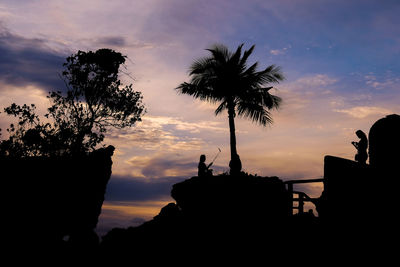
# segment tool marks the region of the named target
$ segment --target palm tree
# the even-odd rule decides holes
[[[236,147],[236,140],[234,119],[236,115],[247,118],[263,126],[272,123],[272,118],[269,109],[278,108],[281,102],[281,98],[270,94],[269,90],[274,87],[266,86],[271,83],[278,83],[284,79],[284,77],[279,67],[273,65],[269,66],[263,70],[258,71],[258,61],[249,67],[247,61],[254,49],[254,45],[242,54],[242,43],[235,52],[231,52],[225,45],[217,44],[206,50],[212,54],[194,61],[190,68],[189,76],[192,78],[189,83],[185,82],[179,85],[176,89],[179,93],[191,95],[196,98],[214,103],[220,103],[215,111],[215,115],[219,115],[222,111],[227,110],[229,119],[230,137],[231,160],[230,164],[231,172],[240,172],[241,168],[241,164]]]

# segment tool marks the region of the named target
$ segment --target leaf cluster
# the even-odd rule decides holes
[[[7,114],[18,118],[18,126],[11,124],[9,130],[9,139],[0,142],[0,153],[8,155],[23,156],[51,156],[59,154],[78,154],[87,153],[103,142],[107,129],[111,127],[120,128],[133,126],[136,122],[141,120],[141,116],[145,113],[145,108],[142,102],[142,94],[132,88],[132,84],[123,87],[119,78],[119,68],[125,61],[125,56],[110,49],[101,49],[94,52],[87,52],[79,51],[75,54],[68,57],[64,65],[65,69],[62,73],[61,77],[67,89],[65,93],[58,91],[49,92],[47,97],[51,104],[45,117],[48,122],[43,124],[35,113],[35,105],[25,105],[21,106],[13,104],[4,110]]]
[[[190,95],[196,98],[214,103],[220,103],[215,112],[216,116],[224,110],[252,120],[264,126],[273,122],[269,110],[274,108],[278,108],[282,98],[273,95],[269,92],[273,87],[268,85],[272,83],[278,83],[284,79],[281,69],[275,65],[271,65],[262,70],[258,70],[258,62],[253,63],[249,67],[248,60],[254,49],[254,45],[249,49],[242,52],[243,43],[234,52],[230,51],[225,45],[217,44],[206,50],[210,52],[210,56],[204,57],[194,61],[190,68],[189,74],[191,78],[190,82],[185,82],[177,87],[178,92]]]

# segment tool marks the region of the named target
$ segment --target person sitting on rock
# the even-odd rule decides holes
[[[352,143],[355,147],[357,149],[357,153],[355,156],[355,161],[360,162],[358,163],[366,164],[366,163],[368,156],[367,150],[368,144],[368,140],[365,133],[361,130],[357,130],[356,133],[357,137],[361,139],[360,140],[359,142],[355,142],[353,141]]]
[[[207,167],[206,163],[205,165],[206,157],[204,154],[200,156],[200,160],[198,166],[198,176],[201,177],[212,176],[212,171],[213,170],[209,169],[212,165],[213,163],[211,162]]]

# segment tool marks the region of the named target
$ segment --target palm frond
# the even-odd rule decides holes
[[[211,48],[205,50],[211,52],[212,56],[217,62],[221,62],[226,63],[229,59],[231,57],[231,53],[228,48],[224,45],[220,44],[216,44],[211,47]]]
[[[239,45],[235,53],[232,54],[229,59],[229,63],[234,66],[240,66],[240,64],[239,64],[241,57],[240,59],[242,52],[241,53],[242,49],[242,48],[244,44],[240,44],[242,45]]]
[[[281,101],[280,97],[268,93],[272,87],[267,85],[274,83],[278,83],[285,79],[280,67],[272,65],[260,71],[258,69],[258,61],[247,67],[248,59],[254,50],[254,45],[243,52],[243,44],[239,45],[235,51],[231,52],[225,45],[220,44],[216,44],[206,50],[210,52],[209,57],[204,57],[194,61],[189,70],[190,78],[190,82],[182,84],[175,89],[182,94],[187,94],[199,99],[220,104],[215,111],[215,116],[228,108],[227,103],[233,103],[239,116],[246,117],[264,126],[269,123],[273,123],[269,110],[279,108]]]
[[[257,73],[257,71],[256,71],[259,63],[257,62],[256,62],[244,71],[242,76],[246,78],[255,78],[253,77],[255,73]]]
[[[255,47],[255,45],[254,45],[248,50],[247,50],[244,52],[240,62],[240,66],[241,65],[245,66],[246,63],[248,58],[252,53]]]
[[[279,66],[271,65],[270,65],[263,71],[259,72],[260,78],[264,79],[264,83],[278,83],[283,80],[286,79],[281,71],[281,69]]]
[[[224,101],[219,105],[215,111],[215,115],[219,115],[223,110],[227,109],[227,104],[226,100]]]
[[[214,64],[214,59],[211,57],[205,57],[195,60],[193,63],[190,67],[189,70],[189,75],[199,74],[204,72],[208,71],[210,67],[212,68]]]
[[[251,119],[253,122],[258,123],[263,126],[265,126],[268,124],[272,124],[273,122],[270,112],[261,105],[260,105],[256,103],[242,101],[238,103],[237,104],[237,114],[242,117]]]
[[[282,100],[280,97],[273,95],[269,93],[269,90],[273,88],[274,87],[267,87],[269,88],[264,88],[260,89],[260,93],[262,97],[262,105],[268,108],[269,109],[273,109],[273,108],[277,109],[279,108],[282,101]]]
[[[220,102],[221,98],[215,96],[213,93],[211,88],[205,87],[197,86],[193,84],[184,82],[176,88],[175,89],[179,92],[177,93],[186,94],[191,96],[194,98],[207,101],[213,103]]]

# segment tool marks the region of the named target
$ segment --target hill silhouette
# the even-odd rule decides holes
[[[317,242],[319,228],[318,223],[318,218],[307,214],[292,216],[290,208],[290,198],[283,181],[276,177],[266,177],[254,176],[243,173],[236,176],[224,174],[212,177],[193,177],[172,186],[171,195],[176,202],[167,204],[154,219],[145,223],[141,226],[124,229],[116,228],[103,237],[101,248],[104,255],[110,253],[118,258],[131,256],[140,257],[147,257],[148,253],[165,253],[169,255],[177,252],[183,257],[200,253],[205,257],[221,257],[220,250],[233,249],[242,253],[247,253],[261,249],[268,251],[281,251],[293,240],[307,236],[304,242]]]
[[[199,261],[242,257],[261,260],[297,255],[310,251],[315,255],[331,257],[349,255],[355,255],[354,247],[365,253],[377,253],[383,249],[388,249],[389,241],[395,239],[398,223],[397,209],[399,201],[397,197],[399,150],[400,116],[393,114],[379,120],[369,130],[369,164],[362,163],[329,155],[324,158],[323,192],[319,198],[312,200],[318,210],[318,216],[308,213],[292,214],[293,198],[286,182],[277,177],[267,177],[255,176],[241,172],[235,175],[223,174],[216,176],[193,177],[172,186],[171,195],[175,201],[163,207],[157,216],[137,227],[115,228],[103,237],[101,243],[94,232],[104,198],[105,189],[111,174],[113,147],[100,149],[85,157],[77,158],[33,158],[19,159],[1,158],[1,165],[5,190],[4,194],[8,201],[4,214],[7,219],[6,240],[19,249],[23,247],[57,250],[65,257],[74,251],[87,256],[94,262],[140,261],[174,263],[191,258],[190,264]]]
[[[318,211],[318,217],[308,213],[291,214],[291,202],[290,193],[282,180],[277,177],[262,177],[245,174],[194,177],[172,186],[171,195],[176,202],[166,205],[154,219],[140,226],[123,229],[112,229],[103,239],[101,250],[122,259],[131,255],[141,258],[150,255],[173,255],[178,254],[177,258],[189,255],[202,258],[223,257],[222,249],[250,258],[262,258],[262,254],[272,259],[278,256],[296,254],[311,251],[313,255],[335,257],[360,256],[354,249],[367,253],[379,253],[384,249],[388,249],[388,241],[396,231],[398,221],[396,213],[398,202],[397,196],[396,163],[400,160],[399,156],[400,116],[393,114],[379,120],[372,126],[369,135],[369,150],[370,164],[328,155],[324,159],[324,189],[320,197],[313,201]]]

